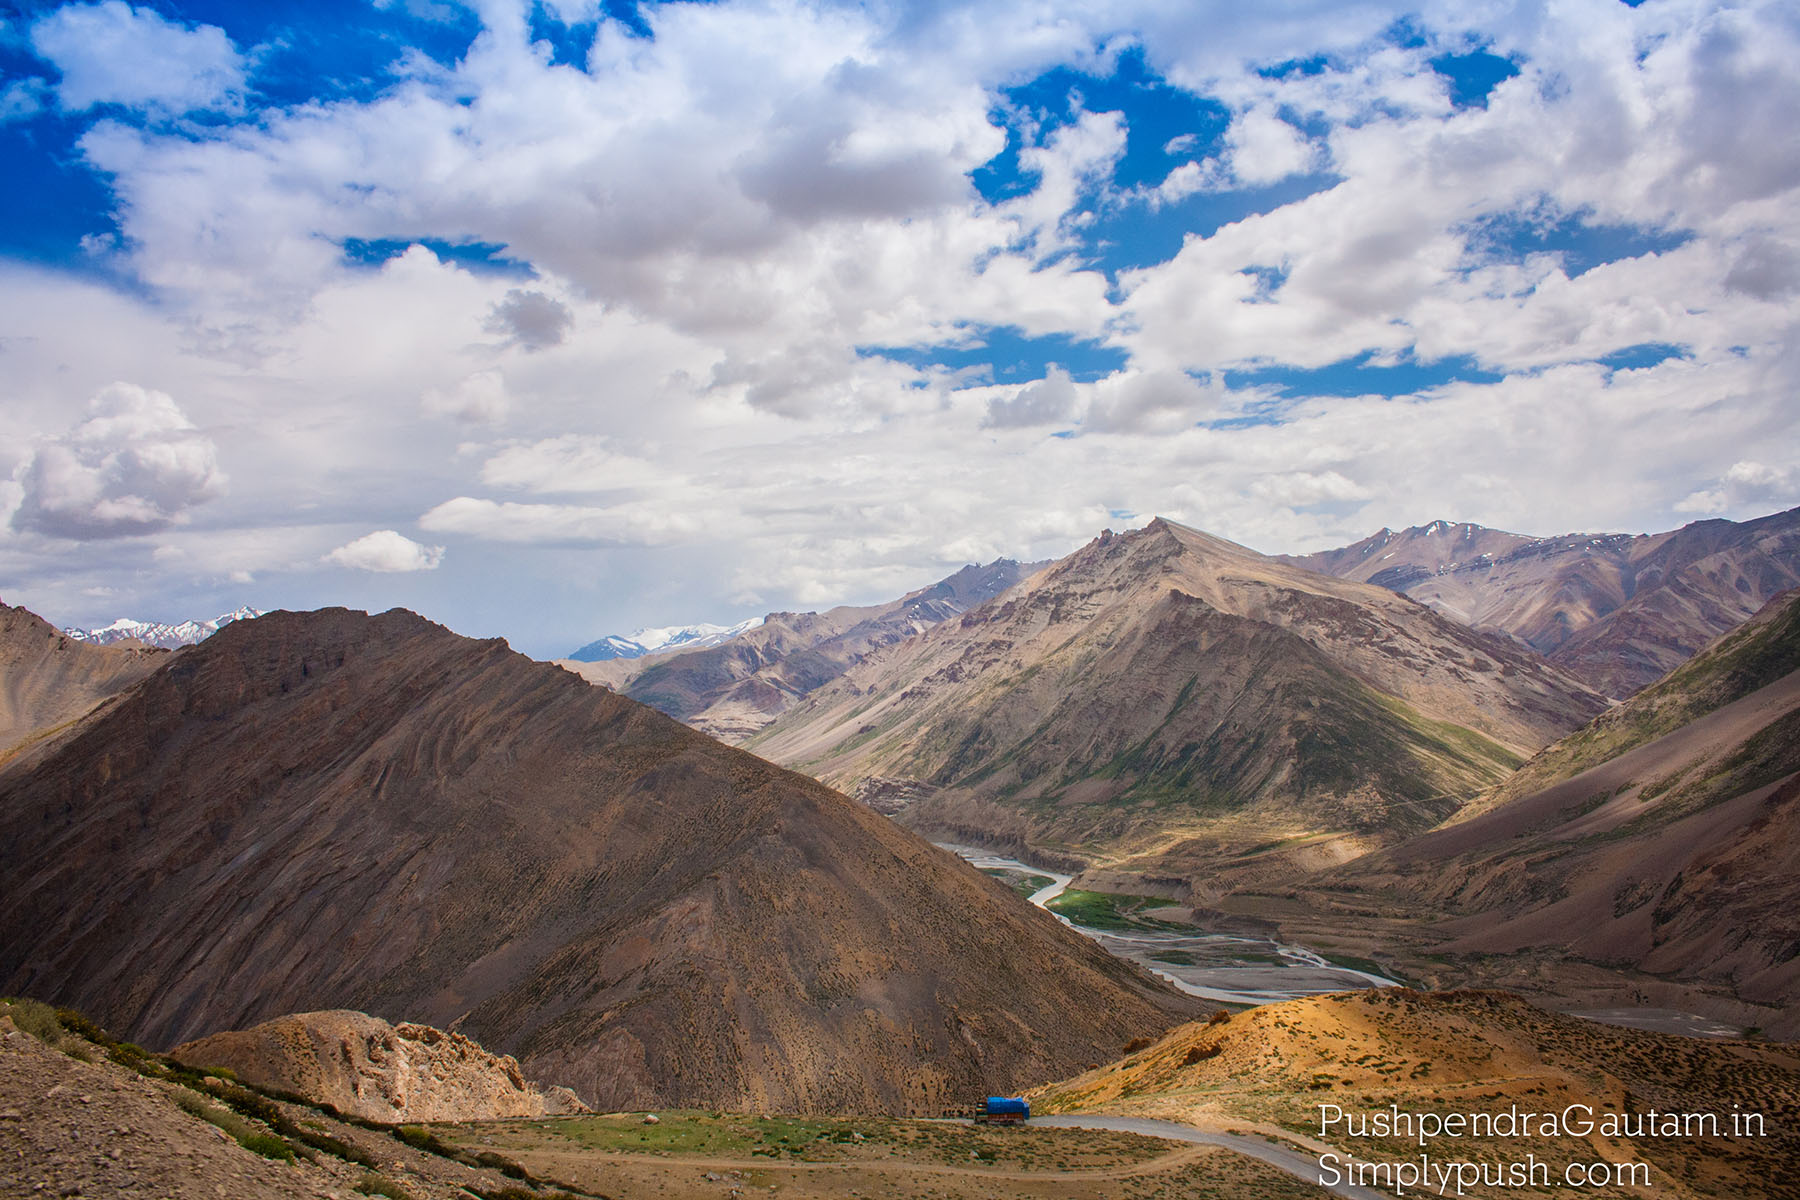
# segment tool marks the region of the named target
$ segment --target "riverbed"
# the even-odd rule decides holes
[[[1310,949],[1253,936],[1173,929],[1103,930],[1081,926],[1047,906],[1073,883],[1072,876],[1041,868],[976,847],[947,843],[938,843],[982,870],[1006,870],[1048,878],[1052,881],[1029,896],[1029,901],[1117,956],[1139,964],[1188,994],[1220,1002],[1253,1006],[1322,993],[1376,987],[1398,986],[1393,979],[1333,963]]]

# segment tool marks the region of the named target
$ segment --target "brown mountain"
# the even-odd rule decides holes
[[[1386,589],[1328,578],[1159,519],[1136,533],[1102,536],[1004,596],[872,657],[813,694],[750,743],[757,752],[842,786],[918,796],[900,818],[920,830],[1189,878],[1207,870],[1211,887],[1228,876],[1331,862],[1441,821],[1461,800],[1499,780],[1527,755],[1602,709],[1600,698],[1512,644],[1478,634]]]
[[[1743,523],[1712,519],[1655,535],[1577,534],[1538,539],[1443,520],[1397,532],[1385,529],[1349,547],[1302,556],[1283,556],[1283,561],[1339,577],[1374,583],[1400,591],[1466,624],[1516,637],[1608,696],[1624,697],[1660,678],[1784,590],[1800,584],[1800,508]]]
[[[1050,1078],[1192,1010],[1191,1003],[1028,906],[1002,886],[824,786],[717,743],[645,707],[489,641],[468,641],[400,609],[379,616],[332,610],[239,622],[180,655],[52,746],[20,756],[0,777],[1,990],[79,1006],[137,1041],[160,1046],[298,1011],[341,1007],[463,1032],[604,1110],[650,1106],[928,1113],[978,1092]]]
[[[142,678],[168,659],[168,652],[137,647],[87,645],[69,638],[41,618],[22,608],[0,605],[0,764],[23,745],[49,735],[88,712],[97,704]]]
[[[736,743],[760,730],[801,698],[834,679],[874,651],[910,637],[1001,594],[1047,564],[1001,559],[983,566],[970,565],[939,582],[884,605],[834,608],[823,613],[770,613],[759,626],[720,645],[592,663],[560,662],[592,682],[604,684],[723,740]]]
[[[1430,934],[1449,953],[1495,955],[1551,949],[1576,958],[1694,984],[1728,998],[1766,1007],[1765,1027],[1800,1034],[1800,655],[1799,590],[1778,598],[1742,627],[1668,677],[1551,747],[1469,810],[1476,815],[1345,867],[1337,876],[1347,889],[1449,914]]]

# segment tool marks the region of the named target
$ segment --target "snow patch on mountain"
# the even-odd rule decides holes
[[[762,624],[764,619],[760,616],[729,626],[702,623],[687,625],[639,629],[627,637],[610,635],[585,645],[568,656],[573,661],[591,662],[637,658],[649,653],[676,649],[714,646],[730,640]]]

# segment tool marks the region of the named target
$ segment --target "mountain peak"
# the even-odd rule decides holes
[[[65,628],[61,632],[72,640],[97,645],[107,645],[132,640],[145,646],[166,649],[174,649],[199,643],[229,624],[263,616],[262,611],[249,606],[240,607],[210,620],[188,620],[172,624],[119,617],[109,625],[92,629]]]

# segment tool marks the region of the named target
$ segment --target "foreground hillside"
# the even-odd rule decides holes
[[[917,797],[899,819],[923,831],[1184,879],[1243,877],[1329,863],[1436,824],[1465,798],[1500,780],[1526,756],[1601,710],[1601,698],[1512,645],[1482,636],[1387,590],[1290,567],[1206,534],[1159,520],[1132,534],[1103,536],[1000,598],[870,658],[806,699],[749,744],[760,753],[844,787]]]
[[[1583,534],[1531,538],[1463,523],[1438,522],[1397,532],[1385,529],[1349,547],[1282,559],[1299,566],[1400,591],[1474,627],[1499,631],[1525,642],[1565,670],[1610,696],[1624,697],[1662,677],[1786,589],[1800,585],[1800,509],[1796,509],[1743,523],[1714,519],[1653,535]]]
[[[756,733],[805,696],[833,680],[873,652],[909,638],[999,595],[1046,564],[1001,559],[983,566],[970,565],[941,581],[883,605],[838,607],[825,612],[771,613],[754,626],[720,642],[628,659],[562,664],[591,681],[606,685],[720,739],[735,743]]]
[[[962,1096],[1058,1076],[1190,1011],[1189,1002],[867,808],[494,641],[471,642],[399,609],[379,616],[329,610],[237,622],[174,660],[63,737],[0,772],[0,853],[11,866],[0,880],[0,988],[82,1007],[132,1040],[160,1046],[294,1012],[336,1007],[460,1030],[600,1109],[688,1104],[720,1108],[934,1113]]]
[[[1306,1200],[1314,1186],[1229,1150],[1118,1133],[1062,1129],[992,1129],[934,1121],[862,1116],[740,1114],[698,1111],[603,1115],[403,1125],[375,1124],[338,1108],[233,1083],[225,1072],[197,1072],[118,1043],[71,1014],[73,1029],[61,1024],[42,1005],[0,1005],[0,1197],[106,1197],[141,1194],[163,1199],[352,1200],[360,1194],[419,1200],[598,1200],[659,1196],[667,1200],[722,1200],[770,1192],[795,1200],[1081,1200]]]
[[[1784,1037],[1799,1033],[1800,993],[1800,590],[1778,598],[1750,622],[1667,678],[1548,749],[1472,808],[1466,819],[1353,863],[1324,879],[1321,899],[1338,909],[1365,910],[1370,904],[1444,918],[1422,932],[1444,953],[1487,957],[1550,952],[1694,985],[1703,1008],[1706,992],[1761,1009],[1719,1010]]]
[[[1649,1186],[1550,1187],[1535,1194],[1770,1200],[1794,1195],[1792,1169],[1800,1159],[1800,1055],[1792,1046],[1708,1041],[1616,1028],[1543,1011],[1505,993],[1473,991],[1427,993],[1390,989],[1321,996],[1266,1006],[1211,1023],[1189,1024],[1128,1058],[1034,1093],[1034,1111],[1123,1113],[1185,1121],[1205,1127],[1274,1130],[1336,1161],[1416,1161],[1423,1150],[1436,1160],[1513,1163],[1532,1153],[1546,1162],[1558,1184],[1567,1165],[1641,1163],[1649,1170]],[[1691,1123],[1685,1136],[1562,1128],[1516,1136],[1415,1138],[1353,1135],[1342,1120],[1325,1128],[1320,1107],[1346,1114],[1562,1113],[1576,1104],[1592,1110],[1596,1126],[1606,1114],[1711,1113],[1719,1132]],[[1761,1114],[1762,1136],[1732,1135],[1733,1112]],[[1471,1195],[1510,1194],[1479,1187]],[[1415,1187],[1408,1194],[1436,1194],[1430,1187]]]
[[[18,748],[47,735],[88,712],[101,701],[138,681],[168,659],[166,650],[88,645],[70,638],[34,614],[22,608],[0,605],[0,764]]]

